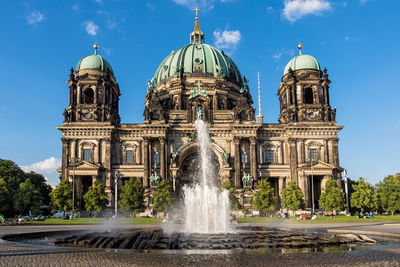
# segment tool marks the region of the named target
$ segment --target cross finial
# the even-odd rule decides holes
[[[97,41],[93,46],[93,47],[95,50],[95,55],[97,55],[97,51],[99,47],[98,46]]]
[[[197,6],[194,10],[196,13],[196,19],[198,19],[198,11],[200,11],[200,8],[199,10]]]

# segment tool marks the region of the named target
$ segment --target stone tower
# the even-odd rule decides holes
[[[336,110],[332,110],[329,101],[329,81],[326,67],[322,73],[318,61],[312,56],[302,54],[302,45],[299,43],[299,55],[295,56],[287,65],[284,71],[284,75],[278,89],[278,94],[280,101],[280,112],[279,123],[302,122],[328,122],[335,121],[335,116]]]
[[[95,54],[86,56],[79,61],[75,73],[72,68],[68,82],[70,91],[69,104],[68,108],[64,111],[64,120],[66,123],[75,122],[109,122],[112,124],[116,124],[120,122],[118,107],[120,92],[110,64],[101,56],[97,54],[98,45],[94,44]]]

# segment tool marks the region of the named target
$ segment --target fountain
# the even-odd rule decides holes
[[[214,177],[216,176],[214,167],[211,161],[211,154],[212,156],[211,146],[207,123],[198,118],[195,122],[198,146],[199,182],[191,186],[186,186],[183,188],[184,194],[184,225],[183,230],[187,233],[223,233],[231,230],[230,220],[229,195],[228,190],[219,191],[215,184]]]

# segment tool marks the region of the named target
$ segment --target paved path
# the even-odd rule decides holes
[[[400,246],[395,246],[391,248],[384,247],[376,249],[370,249],[349,251],[312,252],[304,253],[289,251],[289,253],[275,253],[255,251],[203,252],[195,251],[185,252],[169,252],[165,251],[149,252],[137,252],[117,250],[108,250],[51,247],[28,245],[6,241],[0,241],[0,266],[94,266],[98,267],[115,266],[244,266],[347,266],[400,266]],[[274,227],[300,230],[331,229],[373,231],[379,231],[389,233],[400,233],[400,225],[389,224],[290,224],[268,224],[268,226]],[[28,225],[26,226],[0,226],[0,235],[21,233],[66,230],[90,230],[99,229],[99,226],[87,225],[66,225],[36,226]],[[123,227],[131,228],[154,227],[154,225],[124,225]]]

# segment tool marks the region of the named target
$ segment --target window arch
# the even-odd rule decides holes
[[[314,102],[313,91],[311,87],[308,87],[304,89],[304,104],[314,104]]]
[[[83,93],[83,104],[94,104],[94,90],[90,88],[86,88]]]

